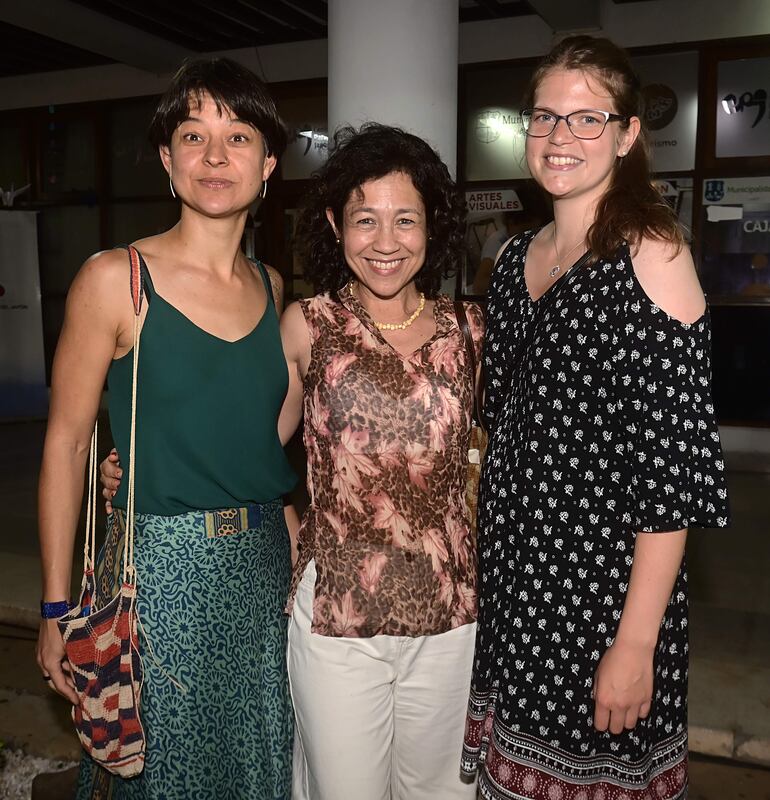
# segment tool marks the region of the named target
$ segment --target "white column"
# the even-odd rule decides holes
[[[456,172],[458,39],[459,17],[458,0],[328,0],[328,123],[330,134],[341,124],[359,125],[370,120],[401,127],[427,140],[440,154],[453,176]]]

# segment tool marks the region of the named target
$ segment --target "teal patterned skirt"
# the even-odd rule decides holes
[[[144,674],[140,712],[147,743],[145,771],[129,780],[111,776],[84,755],[76,800],[286,800],[290,797],[293,724],[285,661],[287,620],[283,613],[290,579],[290,550],[281,501],[214,512],[193,512],[171,517],[140,514],[136,516],[135,549],[137,572],[137,603]],[[108,520],[107,538],[97,563],[97,600],[101,604],[115,593],[120,574],[125,520],[118,510]]]

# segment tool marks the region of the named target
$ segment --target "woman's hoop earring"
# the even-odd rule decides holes
[[[177,196],[174,189],[174,185],[173,184],[171,175],[169,175],[169,184],[171,193],[173,198],[176,199]]]
[[[267,179],[264,179],[263,182],[262,187],[259,194],[259,196],[263,201],[266,197],[267,193],[267,187],[268,183]]]

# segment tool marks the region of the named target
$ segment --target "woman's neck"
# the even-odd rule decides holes
[[[396,294],[390,297],[383,297],[371,291],[355,279],[352,283],[352,293],[374,321],[382,323],[401,323],[413,313],[420,301],[420,293],[415,286],[414,281],[411,281]]]
[[[595,210],[598,200],[587,201],[580,199],[564,199],[555,199],[553,204],[554,212],[553,237],[561,251],[585,237],[595,218]]]
[[[241,243],[247,212],[241,214],[220,219],[215,219],[197,214],[189,209],[183,208],[182,216],[178,224],[167,233],[167,243],[174,247],[176,256],[190,263],[195,263],[205,269],[219,273],[224,277],[233,272],[241,249]]]

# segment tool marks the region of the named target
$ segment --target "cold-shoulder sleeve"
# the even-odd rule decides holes
[[[710,341],[710,320],[708,311],[695,323],[685,324],[669,316],[643,295],[627,307],[623,327],[625,345],[618,381],[627,394],[623,401],[630,475],[630,512],[635,530],[651,532],[673,531],[690,527],[726,527],[730,522],[723,457],[711,394]]]

